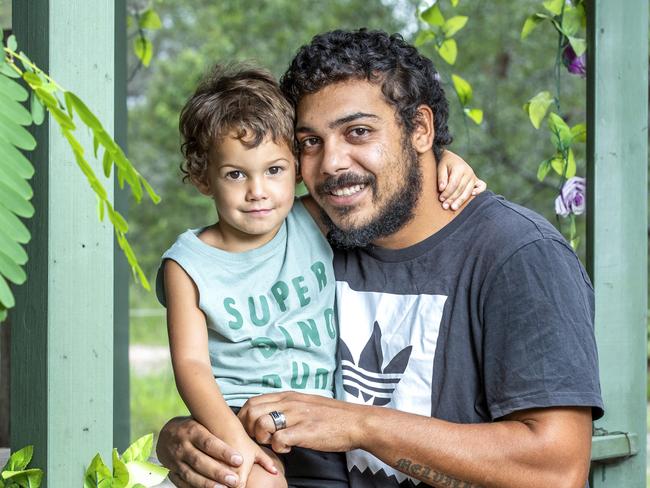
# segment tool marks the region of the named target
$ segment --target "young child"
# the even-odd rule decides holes
[[[278,487],[295,486],[319,488],[348,486],[344,460],[338,453],[322,453],[296,448],[281,457],[251,440],[235,414],[251,396],[291,389],[332,398],[333,394],[333,375],[336,365],[337,331],[334,310],[335,280],[332,267],[332,251],[313,218],[318,218],[318,209],[310,197],[294,200],[298,159],[294,151],[293,112],[270,72],[249,66],[232,68],[217,67],[200,85],[183,109],[180,122],[185,160],[182,172],[201,192],[215,201],[219,222],[207,227],[185,231],[163,256],[157,280],[158,299],[166,306],[171,355],[177,387],[192,416],[213,433],[241,453],[245,461],[238,470],[241,487]],[[444,169],[444,178],[453,181],[469,181],[458,190],[474,187],[476,181],[470,166],[453,161],[455,165]],[[445,194],[459,194],[451,183]],[[285,419],[274,418],[279,429]]]

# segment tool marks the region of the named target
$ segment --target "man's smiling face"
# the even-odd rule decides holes
[[[349,80],[328,85],[317,92],[303,97],[297,107],[296,135],[300,148],[301,174],[311,194],[329,217],[335,241],[344,246],[362,246],[395,232],[411,219],[420,191],[420,172],[417,154],[399,124],[393,107],[386,102],[379,85],[363,80]]]

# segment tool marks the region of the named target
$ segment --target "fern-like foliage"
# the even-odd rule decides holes
[[[27,129],[30,125],[42,123],[47,112],[57,124],[63,136],[72,149],[76,162],[97,198],[99,219],[103,220],[107,215],[114,228],[117,241],[128,261],[134,275],[147,290],[151,288],[126,237],[128,223],[110,202],[105,188],[88,162],[86,151],[75,136],[77,125],[85,125],[93,133],[93,152],[96,159],[101,153],[104,176],[109,177],[115,167],[120,187],[127,183],[137,203],[141,201],[145,192],[154,203],[158,203],[160,199],[146,180],[135,168],[97,118],[78,96],[62,87],[33,63],[23,52],[19,52],[15,37],[10,36],[0,59],[0,322],[6,317],[7,311],[16,304],[8,283],[19,285],[25,282],[26,276],[23,267],[29,258],[23,246],[31,239],[30,233],[21,220],[33,217],[34,209],[30,201],[33,191],[29,182],[34,173],[34,167],[21,151],[32,151],[36,146],[36,141]],[[26,83],[27,90],[16,81],[21,78]],[[28,101],[29,110],[24,106]]]

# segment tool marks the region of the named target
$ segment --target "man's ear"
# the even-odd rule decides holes
[[[415,117],[413,132],[411,136],[413,146],[418,153],[422,154],[432,150],[435,133],[434,124],[434,115],[431,108],[427,105],[423,104],[418,107]]]

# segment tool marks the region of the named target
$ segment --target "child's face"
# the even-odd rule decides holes
[[[214,199],[219,216],[219,228],[232,239],[253,240],[262,244],[271,240],[282,224],[293,205],[296,180],[295,158],[291,150],[284,144],[277,144],[268,138],[255,148],[247,148],[230,133],[220,141],[217,149],[213,151],[205,182],[198,185],[200,191]]]

